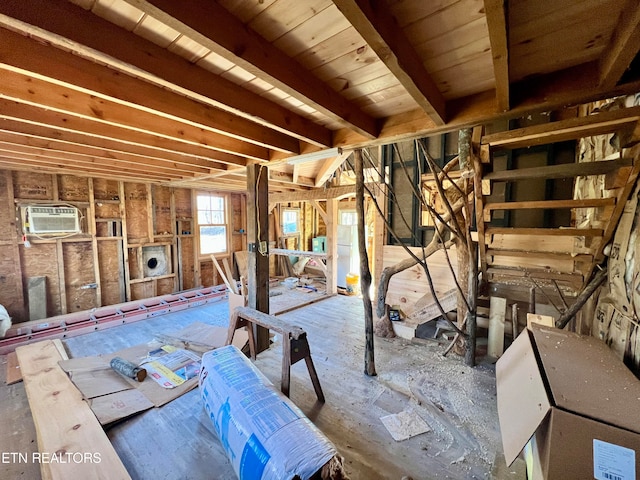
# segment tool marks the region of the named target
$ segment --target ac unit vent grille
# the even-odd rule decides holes
[[[28,225],[27,229],[29,233],[35,234],[58,233],[80,233],[80,229],[77,209],[71,207],[49,206],[31,206],[27,207]]]

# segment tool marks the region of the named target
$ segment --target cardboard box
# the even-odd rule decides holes
[[[496,364],[498,412],[506,461],[509,466],[524,449],[530,479],[557,479],[640,480],[640,382],[603,342],[593,337],[586,337],[553,328],[533,325],[533,329],[521,333]]]

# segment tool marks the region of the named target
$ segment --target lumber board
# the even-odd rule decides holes
[[[484,207],[485,210],[506,210],[529,209],[559,209],[582,208],[610,206],[615,205],[616,199],[612,197],[607,198],[579,199],[553,200],[528,201],[500,202],[487,203]]]
[[[483,178],[484,180],[499,181],[507,181],[526,180],[540,178],[550,179],[567,178],[579,176],[586,176],[606,174],[614,171],[619,168],[626,167],[633,165],[633,159],[624,157],[619,159],[593,162],[587,162],[553,165],[542,167],[536,167],[497,171],[487,173]]]
[[[63,358],[53,341],[48,340],[16,348],[16,352],[22,372],[26,391],[36,428],[39,453],[44,456],[63,455],[72,459],[77,458],[90,459],[95,461],[40,462],[42,477],[48,479],[90,478],[95,479],[131,479],[129,475],[95,416],[89,407],[83,400],[81,394],[57,363]]]
[[[498,358],[503,355],[504,347],[504,335],[505,327],[506,305],[506,299],[499,297],[491,297],[490,300],[489,325],[489,333],[487,354],[494,358]]]
[[[569,228],[528,228],[498,227],[491,227],[486,230],[486,235],[504,234],[515,235],[519,235],[536,236],[540,235],[549,236],[562,236],[577,237],[581,236],[588,237],[599,237],[603,235],[603,229],[591,229]]]
[[[488,144],[493,148],[523,148],[537,145],[554,143],[597,135],[613,133],[631,124],[635,124],[640,118],[640,107],[627,108],[580,117],[502,132],[485,136],[482,142]]]

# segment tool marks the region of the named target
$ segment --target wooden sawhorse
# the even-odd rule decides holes
[[[290,367],[304,358],[315,392],[319,401],[324,403],[325,399],[312,359],[306,333],[302,328],[288,324],[275,317],[248,307],[237,307],[231,315],[226,345],[230,345],[233,339],[236,330],[243,327],[247,327],[249,338],[249,346],[251,358],[256,360],[256,349],[253,325],[258,325],[276,332],[282,335],[282,347],[283,351],[281,389],[282,393],[288,397],[290,388]]]

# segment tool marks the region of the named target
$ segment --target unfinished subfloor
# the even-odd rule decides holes
[[[504,468],[497,415],[494,368],[485,363],[473,369],[466,367],[460,358],[453,355],[442,357],[443,346],[436,343],[414,344],[402,339],[375,339],[377,378],[364,375],[364,329],[362,300],[356,297],[335,296],[279,316],[284,320],[297,324],[307,331],[313,359],[326,397],[325,405],[317,402],[304,362],[292,366],[291,398],[333,442],[345,460],[346,469],[353,480],[386,479],[451,479],[524,478]],[[161,408],[155,408],[107,429],[108,435],[133,479],[235,479],[235,475],[211,424],[204,412],[198,390],[195,389]],[[196,321],[222,326],[228,323],[228,308],[226,300],[215,303],[69,339],[64,342],[71,357],[107,353],[152,340],[154,334],[171,332]],[[0,451],[29,453],[37,449],[35,430],[22,382],[8,387],[4,384],[5,366],[0,364],[0,409],[3,425],[0,431]],[[431,427],[430,431],[399,442],[395,442],[379,418],[407,410],[417,414]],[[281,374],[281,340],[277,336],[272,347],[258,356],[256,365],[278,388]],[[26,463],[1,462],[0,478],[40,478],[39,465]]]

